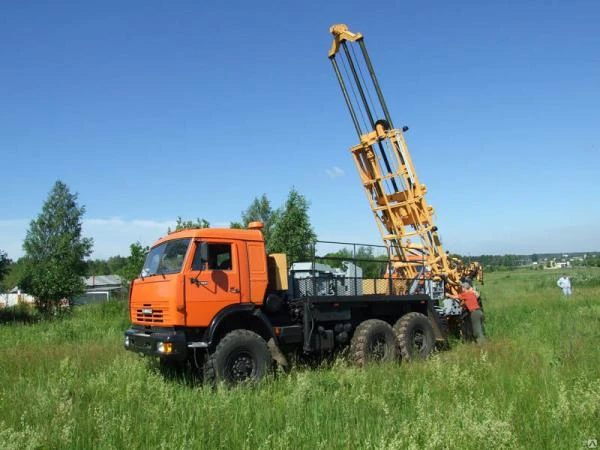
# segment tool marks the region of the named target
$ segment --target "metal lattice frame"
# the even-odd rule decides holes
[[[420,276],[424,266],[428,267],[432,277],[447,280],[447,290],[458,291],[459,282],[465,271],[461,261],[450,258],[444,250],[433,219],[434,211],[425,198],[427,189],[419,180],[403,136],[403,130],[394,128],[390,114],[384,99],[361,34],[350,32],[346,25],[334,25],[330,30],[334,37],[329,55],[354,125],[361,142],[350,149],[381,235],[392,256],[392,261],[399,277],[412,279]],[[361,59],[357,57],[352,44],[360,47]],[[366,82],[363,72],[368,72],[370,83]],[[371,95],[370,85],[377,97]],[[342,71],[337,60],[341,60]]]

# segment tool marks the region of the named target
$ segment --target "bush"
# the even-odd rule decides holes
[[[0,323],[20,322],[21,323],[32,323],[37,322],[40,318],[39,313],[35,307],[29,304],[23,303],[7,307],[0,309]]]

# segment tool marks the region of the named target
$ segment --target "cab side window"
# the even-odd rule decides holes
[[[232,265],[231,254],[231,244],[208,244],[208,263],[205,270],[231,270]],[[200,247],[199,244],[196,248],[196,252],[194,255],[194,259],[192,262],[192,270],[201,270],[202,268],[200,261]]]
[[[232,266],[231,251],[231,244],[208,244],[208,270],[231,270]]]
[[[206,269],[209,270],[232,270],[232,257],[231,244],[212,244],[208,243],[208,261]],[[200,253],[200,247],[197,246],[192,265],[192,270],[201,270]]]

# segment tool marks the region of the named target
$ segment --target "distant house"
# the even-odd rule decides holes
[[[85,293],[82,295],[74,299],[75,304],[95,303],[108,300],[120,294],[123,287],[123,280],[117,275],[97,275],[84,278],[85,288]]]
[[[35,298],[28,294],[22,292],[18,287],[15,287],[6,293],[0,294],[0,308],[17,305],[23,303],[33,304],[35,302]]]
[[[547,269],[556,269],[567,268],[571,267],[570,261],[556,261],[554,258],[547,263]]]

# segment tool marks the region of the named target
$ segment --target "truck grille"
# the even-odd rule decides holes
[[[163,323],[164,319],[163,309],[152,308],[150,304],[144,304],[142,308],[136,309],[136,318],[137,322],[144,323]]]

